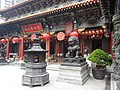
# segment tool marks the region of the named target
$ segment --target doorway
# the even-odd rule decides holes
[[[9,58],[11,61],[14,60],[18,60],[19,52],[19,45],[21,44],[17,43],[11,43],[10,45],[10,49]]]
[[[93,40],[92,41],[92,51],[94,51],[96,49],[102,49],[102,39],[95,39]]]

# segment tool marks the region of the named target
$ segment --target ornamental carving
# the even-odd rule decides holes
[[[116,90],[120,90],[120,15],[119,14],[115,14],[117,15],[114,15],[113,20],[114,29],[114,33],[113,37],[114,39],[114,43],[113,50],[115,55],[113,65],[112,64],[113,68],[113,72],[114,72],[112,76],[113,80],[115,81],[117,86]]]

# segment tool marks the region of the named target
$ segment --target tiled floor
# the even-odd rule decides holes
[[[31,90],[29,89],[36,90],[105,90],[105,80],[107,79],[101,80],[97,80],[95,79],[91,76],[88,80],[83,86],[77,85],[66,83],[56,81],[59,71],[47,70],[48,74],[49,72],[50,82],[42,87],[41,86],[30,88],[27,86],[22,86],[22,76],[25,72],[25,70],[19,68],[21,67],[17,66],[6,65],[2,66],[4,65],[0,66],[0,90]]]
[[[105,89],[106,90],[111,90],[111,75],[109,73],[106,78]]]

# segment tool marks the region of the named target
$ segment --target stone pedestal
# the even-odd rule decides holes
[[[57,79],[57,81],[70,83],[75,84],[82,85],[86,82],[90,75],[90,72],[88,71],[90,71],[88,67],[88,64],[85,62],[81,62],[79,63],[62,63],[60,67],[59,75]]]
[[[23,74],[22,80],[23,82],[22,83],[23,85],[27,85],[31,87],[36,86],[34,85],[39,85],[43,86],[45,84],[49,82],[49,75],[46,71],[46,69],[47,63],[45,62],[41,62],[43,63],[26,63],[26,72],[24,76]]]
[[[66,53],[66,58],[64,58],[63,57],[62,62],[60,66],[59,77],[58,75],[57,81],[65,82],[70,83],[81,85],[82,85],[86,82],[90,75],[89,72],[88,64],[86,63],[85,58],[82,57],[80,52],[80,48],[78,44],[79,42],[78,43],[78,38],[74,36],[70,36],[72,37],[69,37],[68,41],[69,45],[68,49],[68,53]]]

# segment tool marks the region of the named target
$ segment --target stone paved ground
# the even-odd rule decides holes
[[[106,78],[105,90],[111,90],[111,75],[109,73]]]
[[[6,65],[2,65],[1,67],[0,65],[0,90],[105,90],[105,79],[103,80],[97,80],[95,79],[91,76],[89,79],[83,86],[71,84],[67,83],[59,82],[56,81],[58,75],[58,71],[48,70],[47,70],[50,75],[50,83],[49,83],[42,87],[40,86],[35,87],[31,88],[30,88],[27,86],[22,86],[22,76],[25,72],[26,71],[22,69],[21,70],[19,66]]]

